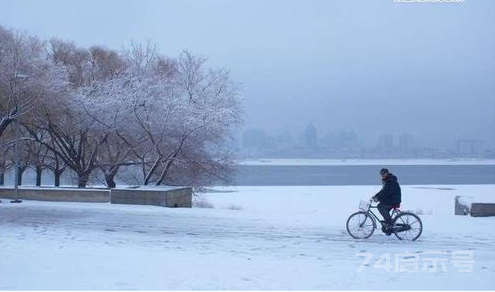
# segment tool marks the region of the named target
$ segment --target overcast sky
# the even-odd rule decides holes
[[[106,1],[82,0],[78,1],[0,0],[0,25],[21,29],[44,38],[56,36],[87,46],[98,44],[117,49],[130,40],[156,42],[164,54],[175,56],[185,49],[209,57],[211,65],[230,68],[235,80],[242,84],[246,111],[246,127],[258,127],[270,131],[300,132],[308,123],[314,123],[321,134],[328,130],[354,130],[366,144],[373,145],[380,133],[398,134],[404,132],[411,133],[422,146],[451,147],[457,137],[484,139],[491,148],[495,145],[495,0],[467,0],[463,3],[395,3],[391,0],[294,1],[212,0],[183,1]]]

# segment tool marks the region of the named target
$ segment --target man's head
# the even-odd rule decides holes
[[[380,174],[382,179],[386,179],[389,173],[388,169],[384,168],[383,167],[380,171]]]

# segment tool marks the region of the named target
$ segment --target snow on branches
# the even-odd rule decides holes
[[[108,187],[115,187],[115,176],[125,167],[127,175],[122,177],[130,182],[142,184],[177,184],[204,185],[215,179],[228,179],[229,169],[232,165],[232,153],[222,146],[232,129],[241,122],[241,105],[238,86],[233,82],[227,70],[208,68],[206,59],[184,51],[176,58],[169,58],[159,54],[155,46],[131,43],[124,51],[118,52],[96,46],[89,49],[80,48],[72,43],[54,39],[49,42],[31,41],[32,53],[24,52],[21,59],[28,63],[23,70],[34,76],[26,106],[18,99],[25,113],[36,102],[36,108],[22,124],[30,138],[50,152],[47,168],[53,169],[53,160],[77,174],[79,187],[85,187],[91,175],[100,173]],[[0,83],[0,118],[10,120],[15,119],[11,99],[5,97],[10,88],[8,83]],[[7,66],[5,50],[2,46],[14,33],[0,27],[0,66]],[[37,74],[33,68],[45,68]]]

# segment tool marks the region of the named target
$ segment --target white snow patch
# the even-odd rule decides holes
[[[345,223],[349,215],[356,211],[359,200],[368,198],[378,190],[378,186],[246,187],[217,187],[212,192],[200,194],[214,204],[215,209],[174,209],[150,206],[120,205],[97,203],[74,203],[26,201],[20,204],[0,203],[0,290],[225,290],[335,290],[495,290],[495,218],[474,218],[466,216],[454,216],[454,199],[456,195],[470,196],[477,201],[493,201],[495,197],[495,185],[458,185],[453,186],[403,186],[403,210],[432,210],[421,216],[425,227],[422,237],[416,242],[402,242],[393,236],[387,237],[378,231],[368,240],[354,240],[345,232]],[[374,261],[384,253],[391,253],[392,260],[397,253],[409,252],[419,254],[429,251],[445,252],[449,261],[451,251],[473,250],[475,262],[472,273],[462,273],[447,261],[447,271],[402,273],[369,267],[357,273],[363,259],[355,254],[362,252],[374,253]],[[227,209],[235,204],[239,210]]]

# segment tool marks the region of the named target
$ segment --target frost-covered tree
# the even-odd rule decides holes
[[[87,107],[92,109],[93,116],[106,118],[100,123],[109,125],[113,123],[115,131],[110,134],[119,138],[127,149],[120,164],[130,164],[132,160],[140,169],[135,182],[146,185],[153,183],[157,185],[180,181],[192,184],[200,184],[206,182],[207,177],[223,177],[232,161],[231,153],[217,151],[233,126],[240,122],[240,104],[237,88],[230,79],[228,72],[220,70],[215,71],[206,67],[205,59],[196,57],[185,51],[178,59],[168,59],[158,55],[152,46],[133,45],[126,53],[127,70],[125,76],[108,84],[101,94],[95,94],[95,98],[86,101],[91,102]],[[178,180],[172,173],[176,171],[188,176]],[[107,115],[97,114],[98,110],[102,112],[107,110]],[[194,169],[196,171],[182,171]]]
[[[60,186],[61,176],[67,168],[68,166],[62,158],[50,149],[57,149],[56,141],[52,139],[49,132],[41,129],[37,126],[32,124],[24,124],[24,128],[27,133],[26,135],[33,153],[37,153],[31,159],[31,166],[36,170],[36,185],[40,185],[42,172],[43,170],[47,169],[51,171],[54,179],[53,183],[56,187]],[[49,144],[51,147],[44,146]]]
[[[63,74],[47,57],[44,50],[45,46],[44,42],[20,32],[15,32],[4,28],[0,26],[0,138],[6,129],[14,120],[19,119],[28,112],[33,109],[39,99],[54,92],[63,90],[64,86],[64,81]]]
[[[21,32],[10,30],[0,26],[0,148],[2,152],[0,159],[0,175],[3,181],[3,174],[6,168],[12,165],[12,156],[7,155],[17,143],[20,150],[22,142],[16,140],[16,135],[6,135],[6,129],[15,121],[24,122],[29,121],[38,101],[55,93],[63,91],[65,87],[65,74],[47,57],[45,49],[45,42]],[[18,166],[22,169],[28,163],[22,160]],[[26,156],[21,153],[21,157],[28,158]]]
[[[231,80],[228,72],[224,70],[212,70],[206,66],[206,59],[194,56],[188,52],[183,52],[177,60],[177,71],[175,83],[176,88],[173,93],[176,97],[180,105],[181,112],[178,124],[171,130],[170,135],[172,142],[168,147],[172,150],[160,169],[156,182],[157,185],[183,183],[198,185],[206,184],[211,179],[226,179],[232,164],[232,152],[225,150],[222,146],[229,133],[241,120],[240,115],[241,111],[238,88]]]
[[[0,138],[0,186],[4,185],[5,181],[5,172],[12,167],[12,160],[10,159],[9,152],[9,145],[1,142],[8,139],[8,138],[6,133],[4,131],[4,135]]]
[[[51,158],[51,154],[49,149],[41,143],[38,143],[36,139],[24,139],[22,140],[24,151],[30,154],[24,160],[30,168],[34,169],[36,175],[36,179],[35,186],[41,186],[42,178],[43,171],[48,168],[49,163]],[[49,134],[45,131],[40,131],[39,129],[35,129],[34,135],[36,135],[42,140],[48,141],[47,137],[45,137]],[[25,134],[22,136],[29,137],[30,133],[23,128]]]
[[[3,29],[0,32],[0,66],[7,69],[0,71],[0,116],[2,123],[0,136],[11,122],[30,110],[29,120],[25,114],[22,121],[25,144],[33,157],[24,160],[37,170],[39,183],[42,169],[48,168],[54,172],[56,186],[60,185],[60,176],[66,168],[70,169],[78,176],[78,187],[86,187],[90,176],[100,173],[108,187],[115,187],[115,178],[123,166],[138,169],[134,182],[142,184],[180,184],[203,185],[215,178],[226,178],[232,163],[232,153],[222,147],[232,129],[240,122],[241,106],[237,87],[226,70],[216,70],[208,67],[205,59],[186,52],[175,58],[168,58],[159,54],[153,45],[132,44],[121,53],[101,47],[81,48],[70,42],[53,39],[48,43]]]
[[[68,74],[71,91],[64,94],[56,96],[44,101],[40,108],[36,127],[40,130],[48,133],[51,141],[44,141],[35,135],[33,136],[77,175],[79,187],[86,187],[91,174],[98,168],[97,156],[100,147],[108,137],[108,131],[103,130],[98,121],[88,114],[85,101],[92,98],[102,85],[116,77],[119,64],[117,53],[97,47],[86,50],[79,48],[72,44],[52,39],[50,49],[50,55],[53,63],[64,70]]]
[[[230,133],[241,121],[241,108],[238,88],[232,81],[227,70],[213,70],[206,67],[206,59],[194,56],[185,51],[178,59],[178,84],[182,98],[186,102],[185,106],[188,110],[189,116],[186,124],[189,129],[201,129],[191,133],[180,149],[162,171],[157,184],[167,183],[172,184],[189,184],[198,185],[207,184],[212,179],[228,179],[233,162],[233,153],[223,146]]]

